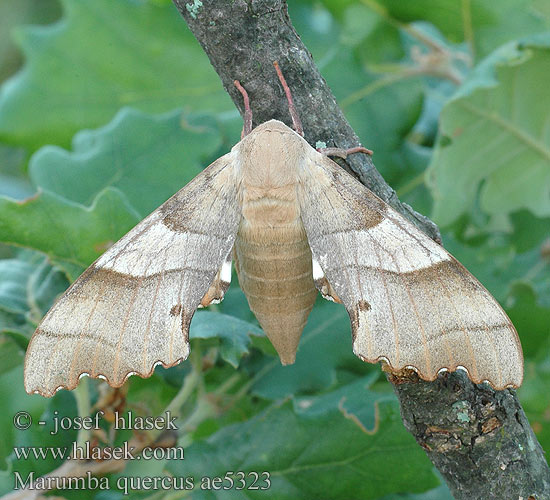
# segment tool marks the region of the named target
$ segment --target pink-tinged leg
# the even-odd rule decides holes
[[[238,80],[234,80],[234,84],[243,97],[245,111],[244,114],[244,118],[243,129],[241,135],[241,139],[252,131],[252,112],[250,107],[250,103],[248,94],[242,86]]]
[[[276,70],[278,76],[287,98],[289,109],[295,131],[302,136],[304,136],[302,124],[294,104],[291,92],[282,73],[277,61],[274,61],[273,64]],[[345,159],[348,155],[356,153],[364,153],[370,155],[374,153],[370,150],[361,146],[347,149],[339,148],[317,148],[318,151],[327,156],[337,156]]]
[[[339,148],[317,148],[317,151],[327,156],[333,156],[340,157],[346,159],[348,155],[358,153],[364,153],[370,155],[374,154],[372,150],[360,146],[356,147],[347,149]]]
[[[302,124],[293,102],[292,95],[280,68],[276,60],[273,64],[276,70],[278,76],[287,98],[289,108],[289,112],[291,116],[293,123],[294,130],[303,137],[304,136]]]

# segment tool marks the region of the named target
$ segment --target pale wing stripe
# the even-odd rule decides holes
[[[381,215],[391,221],[409,236],[414,239],[419,246],[421,246],[428,256],[432,256],[432,251],[417,235],[412,232],[402,223],[403,221],[407,222],[405,219],[399,220],[397,212],[392,208],[388,205],[387,209],[389,213],[384,214],[380,211],[378,211]],[[437,243],[431,240],[426,236],[430,244],[438,245]],[[415,229],[419,230],[413,223],[409,223]]]
[[[186,278],[185,273],[180,271],[203,272],[208,275],[208,270],[200,270],[187,265],[188,259],[188,253],[184,253],[184,262],[178,268],[181,275],[181,280],[178,295],[180,304],[182,301],[183,286]],[[181,242],[184,249],[189,240],[189,233],[198,235],[202,235],[222,241],[226,241],[227,237],[214,233],[201,231],[194,228],[186,228],[186,233],[180,233],[186,237],[185,243]],[[145,233],[156,223],[163,224],[164,219],[171,216],[174,212],[180,208],[180,204],[175,204],[171,210],[163,214],[162,218],[155,220],[131,240],[133,242],[137,236]],[[122,330],[119,337],[119,347],[121,344],[123,335],[129,316],[129,314],[143,280],[144,273],[140,278],[137,286],[132,298],[129,309],[125,318]],[[176,236],[176,232],[172,230],[172,235],[169,242],[165,244],[164,248],[159,249],[156,254],[158,256],[164,250],[165,256],[163,263],[164,268],[166,264],[168,255],[168,251]],[[176,329],[172,326],[170,331],[169,354],[168,363],[172,364],[174,334]],[[116,376],[120,359],[120,353],[118,350],[113,370],[113,376]],[[159,287],[164,278],[164,271],[161,271],[158,283],[156,289],[153,304],[156,302],[156,298]],[[207,211],[211,210],[218,200],[214,196]],[[148,321],[148,327],[147,334],[149,331],[151,318],[153,310],[152,305]],[[148,263],[146,268],[147,270],[155,259],[151,258]],[[218,174],[227,167],[227,163],[220,168]],[[146,345],[144,342],[144,363],[146,363],[145,356],[145,349]],[[149,335],[147,335],[147,342],[149,342]],[[139,262],[138,258],[135,262]]]
[[[404,276],[401,276],[403,283],[410,301],[413,307],[417,321],[421,331],[423,348],[426,361],[426,370],[431,373],[432,369],[432,359],[428,348],[426,332],[423,323],[422,319],[419,314],[417,305],[409,286],[407,282],[404,278]],[[396,259],[394,257],[394,262],[397,268],[399,268],[398,264]]]
[[[144,342],[142,354],[143,358],[142,369],[144,374],[147,374],[150,367],[147,366],[147,355],[150,338],[150,332],[151,322],[160,286],[164,279],[165,273],[161,272],[158,277],[154,295],[152,301],[149,315],[144,336]],[[168,257],[168,250],[171,246],[167,245],[164,250],[163,268],[165,267]],[[174,238],[169,242],[171,244]]]
[[[141,236],[157,224],[164,224],[164,220],[169,216],[168,214],[163,217],[152,222],[142,230],[132,236],[126,244],[124,249],[109,255],[108,259],[100,262],[110,250],[101,256],[96,263],[100,267],[104,267],[108,269],[112,269],[114,265],[114,259],[120,255],[126,253],[126,247],[133,243]],[[200,236],[206,236],[209,238],[215,239],[226,242],[227,238],[214,234],[208,233],[188,228],[186,228],[185,233],[180,234],[194,234]],[[175,232],[169,229],[168,228],[167,231]]]
[[[440,332],[447,352],[449,357],[449,361],[452,363],[454,362],[454,358],[452,354],[452,350],[449,345],[448,341],[446,337],[448,332],[446,332],[444,327],[439,318],[439,314],[437,314],[438,320],[440,327]],[[429,294],[425,294],[424,297],[428,297],[429,301],[432,306],[432,310],[435,310],[435,305],[432,298]],[[408,260],[410,265],[412,265],[409,258],[405,253],[405,258]],[[436,368],[439,369],[440,367]],[[453,261],[448,261],[451,262]]]
[[[399,359],[400,355],[399,344],[399,337],[397,325],[394,310],[387,283],[387,279],[384,273],[381,273],[385,291],[392,318],[392,324],[394,332],[395,343],[396,365],[399,366]],[[373,250],[377,259],[382,267],[381,258],[377,248],[373,244]],[[372,236],[367,232],[374,244],[377,243]]]
[[[126,241],[123,248],[110,256],[106,262],[101,263],[101,267],[107,267],[107,263],[112,264],[108,267],[112,267],[118,258],[125,253],[126,248],[137,239],[149,230],[155,223],[162,223],[162,220],[171,215],[180,207],[176,203],[175,206],[169,211],[163,214],[161,218],[152,217],[156,212],[151,213],[151,222]],[[81,346],[80,340],[78,340],[77,345],[73,353],[68,379],[69,381],[73,378],[76,360],[79,354]],[[91,320],[97,305],[99,298],[98,298],[93,307],[84,326],[85,329]],[[57,352],[59,341],[56,341],[50,359],[51,361]],[[48,363],[49,369],[45,379],[48,380],[51,374],[51,362]],[[100,289],[101,297],[104,294],[105,284],[103,283]],[[209,235],[221,240],[226,238],[221,238],[217,235]],[[96,261],[98,263],[104,257],[102,256]],[[223,170],[228,165],[224,165],[219,171]],[[201,234],[199,231],[195,234]]]
[[[157,218],[152,216],[157,215],[157,211],[155,211],[145,218],[142,222],[145,222],[150,216],[152,220],[126,242],[123,249],[109,257],[109,260],[101,263],[101,266],[105,266],[111,262],[111,260],[121,253],[140,236],[151,228],[155,224],[161,222],[165,219],[172,216],[181,206],[178,202],[171,210],[162,213],[162,217]],[[217,234],[202,232],[194,229],[192,230],[187,227],[187,231],[198,235],[202,235],[214,238],[224,242],[227,238]],[[230,163],[225,163],[216,174],[217,175],[223,171]],[[186,187],[194,186],[195,182],[194,181],[201,175],[199,174],[196,178],[191,181]],[[105,255],[104,253],[98,260],[103,258]],[[173,196],[177,195],[179,192],[178,190]]]
[[[59,307],[63,301],[62,300],[58,300],[50,309],[46,315],[51,316]],[[80,277],[66,290],[64,295],[67,295],[80,279]],[[77,305],[76,303],[72,308],[73,312],[74,310]],[[89,267],[93,268],[95,264],[93,264]],[[105,253],[109,252],[109,250],[108,249]],[[98,260],[102,258],[100,256]],[[55,348],[57,346],[54,346],[54,350]],[[116,253],[115,256],[116,258]]]
[[[456,317],[462,325],[461,329],[465,335],[470,355],[473,361],[476,372],[477,372],[477,366],[475,362],[473,351],[473,347],[470,340],[469,336],[466,331],[463,322],[460,318],[456,309],[453,302],[453,307]],[[404,231],[426,250],[431,261],[431,253],[427,247],[413,234],[408,231],[407,229],[397,218],[391,217],[391,221]],[[445,345],[446,349],[449,354],[449,360],[454,360],[449,347],[447,340],[445,338]],[[448,291],[445,287],[445,294],[449,302],[452,302],[448,295]],[[405,258],[410,262],[407,254],[403,253]],[[439,276],[437,276],[439,282],[443,285],[443,284]],[[410,296],[410,293],[407,286],[407,291]],[[384,247],[381,248],[385,251],[387,250]],[[433,304],[431,297],[429,301]],[[381,244],[377,242],[379,246]],[[452,260],[448,261],[452,263]],[[442,329],[442,334],[444,331]]]
[[[51,375],[52,361],[55,357],[57,353],[61,339],[59,336],[56,340],[47,364],[48,368],[44,378],[49,384],[50,377]],[[62,300],[58,300],[48,313],[48,316],[52,315],[63,301]],[[114,255],[115,262],[118,256],[130,243],[134,239],[133,239],[126,243],[122,250]],[[67,323],[72,316],[67,315],[67,316],[63,322],[62,332],[65,328]],[[73,359],[71,363],[71,370],[69,373],[68,380],[71,380],[75,353],[73,355]],[[65,293],[66,294],[77,284],[78,280],[76,280]],[[79,304],[75,300],[72,310],[73,312]],[[77,340],[77,345],[74,352],[77,352],[81,341]],[[103,292],[104,286],[102,283],[101,292]],[[90,313],[89,320],[93,311]],[[97,303],[97,300],[94,308],[94,310]]]
[[[94,351],[94,355],[92,363],[91,375],[96,377],[96,366],[98,357],[103,344],[103,340],[105,329],[103,329],[102,333],[97,336],[96,345]],[[117,341],[114,361],[114,365],[117,365],[120,352],[120,334],[119,336],[119,340]],[[78,352],[73,353],[73,361],[72,363],[73,365],[77,357]],[[115,304],[111,304],[106,312],[110,313],[113,308]],[[117,296],[117,304],[119,304],[122,299],[122,295]],[[97,305],[99,301],[98,297],[95,302],[94,307],[92,313],[94,312]],[[101,293],[103,296],[103,291],[105,287],[105,282],[103,282],[101,289]],[[92,314],[90,314],[90,317],[87,322],[86,328],[91,320]],[[115,382],[115,372],[113,369],[113,382]],[[134,295],[130,302],[130,308],[134,299]],[[72,368],[70,377],[69,375],[69,381],[72,377]],[[123,252],[117,253],[117,258]],[[135,265],[136,265],[139,259],[135,259]],[[143,255],[143,249],[142,252]]]
[[[178,293],[178,304],[182,304],[181,319],[180,324],[182,325],[185,309],[183,305],[183,286],[185,282],[185,277],[186,279],[185,273],[181,273],[181,280]],[[170,364],[172,363],[173,351],[173,342],[175,330],[174,325],[171,328],[170,334],[169,351],[168,360]],[[187,264],[187,259],[188,253],[185,253],[184,259],[184,264]],[[209,207],[209,211],[211,211],[213,204]]]
[[[168,263],[169,269],[160,269],[158,263],[154,261],[152,266],[145,268],[145,264],[151,259],[155,252],[161,251],[167,240],[176,232],[176,240],[173,245],[183,249],[196,248],[206,240],[215,247],[222,246],[227,243],[227,238],[223,241],[210,238],[194,231],[175,231],[169,228],[161,221],[151,227],[149,231],[143,234],[141,238],[137,240],[125,251],[120,255],[116,262],[106,263],[99,261],[96,266],[137,277],[141,277],[143,275],[150,276],[162,271],[175,269],[179,270],[186,265],[179,257],[187,254],[173,255],[173,260]],[[200,253],[189,256],[194,258],[187,261],[187,265],[191,269],[201,268],[202,261]],[[138,261],[137,268],[134,262],[141,251],[144,241],[147,241],[147,253],[144,258]]]
[[[143,280],[143,275],[139,280],[131,300],[123,325],[122,331],[119,335],[119,339],[117,345],[113,367],[113,382],[114,382],[120,359],[120,351],[122,335],[132,307],[136,295]],[[97,336],[96,345],[94,352],[94,356],[92,364],[91,375],[95,377],[97,375],[96,370],[96,366],[100,351],[105,340],[104,329],[101,334]],[[113,304],[111,305],[107,312],[111,312]],[[118,301],[122,300],[122,296],[118,296]],[[139,261],[139,259],[135,259],[136,266]],[[144,252],[145,248],[143,246],[141,256]],[[148,265],[154,260],[151,258]],[[159,251],[157,255],[161,252]]]
[[[403,284],[409,298],[409,300],[413,308],[420,331],[422,338],[422,345],[424,349],[424,355],[426,359],[426,369],[429,373],[431,370],[432,360],[428,350],[428,345],[426,336],[426,332],[419,313],[418,314],[418,309],[408,284],[404,278],[403,273],[398,272],[397,275],[400,279]],[[372,241],[380,248],[383,250],[386,250],[382,244],[371,234]],[[399,265],[394,255],[390,253],[388,253],[394,263],[395,267],[399,272]]]
[[[348,286],[346,287],[348,290],[352,290],[351,283],[348,270],[343,268],[342,270],[344,275],[344,279],[346,282]],[[323,191],[323,193],[331,209],[330,213],[337,213],[328,195],[328,191]],[[345,231],[339,231],[340,234],[345,234]],[[345,245],[342,247],[345,248]]]
[[[488,337],[491,347],[493,351],[494,359],[493,365],[497,367],[498,374],[499,378],[499,386],[502,386],[503,378],[501,366],[499,360],[498,352],[495,345],[494,337],[484,316],[485,315],[480,314],[480,309],[475,301],[472,296],[468,295],[468,299],[472,305],[473,309],[475,309],[478,314],[478,318],[482,321]]]
[[[145,272],[137,281],[134,291],[131,298],[120,330],[112,371],[113,375],[113,381],[117,380],[117,374],[120,363],[121,351],[124,335],[129,317],[134,305],[137,296],[139,292],[145,276]],[[146,246],[144,245],[139,259],[136,259],[136,263],[139,262],[145,251]],[[153,261],[153,259],[150,259],[147,264],[146,269],[148,269]],[[98,341],[98,347],[99,345],[99,339]],[[160,250],[157,255],[160,253]],[[112,309],[112,306],[109,311]]]
[[[438,280],[445,289],[445,295],[450,303],[451,303],[455,312],[455,316],[459,319],[459,323],[462,325],[461,328],[465,336],[466,342],[468,346],[468,351],[473,364],[472,371],[475,373],[471,374],[476,378],[479,379],[479,375],[477,365],[477,361],[475,357],[475,353],[470,336],[468,329],[462,319],[462,315],[460,315],[449,295],[448,290],[441,279],[439,275],[437,275]],[[444,330],[442,332],[444,341],[445,339],[445,345],[448,351],[450,351],[446,337],[448,332]],[[488,330],[487,325],[483,319],[481,315],[479,317],[484,323],[484,327],[487,332]],[[450,353],[449,359],[454,361],[453,357]],[[449,262],[453,263],[453,260],[449,260]],[[495,357],[495,361],[499,361]],[[472,298],[468,296],[469,299]],[[500,372],[500,366],[499,369]]]
[[[464,335],[466,343],[468,348],[468,352],[470,356],[472,364],[472,377],[478,379],[479,379],[479,374],[476,360],[471,340],[468,332],[463,321],[461,316],[455,306],[449,294],[449,290],[448,290],[440,276],[436,273],[437,278],[441,286],[445,293],[446,298],[451,305],[454,311],[457,320],[457,325],[462,324],[461,329]]]
[[[428,256],[432,254],[432,250],[421,240],[400,223],[396,218],[392,217],[393,214],[384,213],[384,212],[376,208],[372,208],[372,211],[378,214],[384,219],[390,221],[396,225],[402,230],[409,236],[415,240],[418,245],[422,248]],[[327,236],[333,236],[339,234],[346,234],[352,231],[357,231],[355,230],[346,229],[342,230],[337,230],[317,233],[310,238],[314,241],[321,240]],[[369,229],[378,227],[376,225]],[[330,199],[327,198],[330,204]],[[333,208],[332,203],[331,206]]]

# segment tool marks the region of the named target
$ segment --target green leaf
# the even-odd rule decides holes
[[[498,46],[508,41],[548,29],[550,25],[550,15],[532,8],[536,2],[532,0],[469,0],[465,1],[447,0],[417,0],[413,1],[389,0],[362,0],[368,5],[378,5],[386,15],[401,22],[410,22],[421,20],[431,22],[450,40],[456,44],[465,41],[471,44],[477,59],[483,58]]]
[[[517,256],[513,265],[514,273],[517,277],[517,284],[523,284],[530,288],[537,304],[546,309],[550,309],[550,259],[544,253],[544,247],[549,243],[543,243],[540,247],[524,253]]]
[[[39,317],[49,308],[56,296],[64,290],[68,285],[67,281],[60,271],[52,266],[43,255],[29,251],[19,251],[17,258],[0,260],[0,308],[14,313],[25,314],[29,313],[31,317]]]
[[[547,396],[550,383],[550,343],[547,337],[545,342],[539,352],[538,356],[533,360],[527,360],[525,368],[525,378],[522,386],[518,389],[518,393],[521,403],[538,440],[542,447],[547,453],[550,448],[550,403]],[[549,328],[546,327],[546,334]]]
[[[4,336],[0,336],[0,375],[1,375],[15,368],[15,367],[23,363],[24,352],[18,344],[11,338]]]
[[[37,476],[51,471],[60,462],[53,459],[49,453],[44,459],[32,458],[17,460],[13,451],[13,446],[68,446],[75,432],[62,432],[58,435],[49,434],[53,427],[38,425],[39,420],[51,421],[52,414],[45,413],[48,409],[63,402],[63,416],[74,416],[74,403],[69,404],[73,399],[72,394],[65,391],[56,395],[53,399],[48,399],[34,395],[27,395],[23,387],[23,366],[18,367],[0,375],[0,398],[4,409],[0,417],[0,424],[3,430],[3,435],[0,441],[0,469],[5,469],[7,463],[9,468],[19,471],[25,475],[34,470]],[[17,430],[14,426],[13,419],[17,412],[28,412],[32,419],[32,426],[25,430]],[[13,475],[10,474],[12,480],[9,491],[13,488]]]
[[[8,146],[4,144],[0,144],[0,195],[7,196],[16,199],[21,199],[33,195],[33,189],[24,171],[25,161],[25,153],[23,149]]]
[[[385,496],[379,500],[455,500],[446,484],[442,480],[442,484],[438,487],[432,490],[430,490],[424,493],[414,494],[403,494]]]
[[[11,198],[20,200],[32,195],[32,190],[28,182],[22,179],[16,177],[4,175],[0,175],[0,196],[6,196]]]
[[[22,346],[24,346],[33,330],[27,321],[24,314],[13,313],[0,309],[0,334],[3,334],[2,337],[6,336],[11,338]]]
[[[516,283],[512,288],[507,301],[507,312],[520,335],[523,351],[525,357],[534,357],[543,349],[548,337],[550,321],[550,308],[541,307],[537,302],[535,292],[532,287],[525,283]]]
[[[513,237],[511,242],[518,252],[522,253],[530,250],[534,248],[539,248],[549,237],[550,218],[540,219],[533,216],[530,212],[523,210],[514,213],[510,215],[510,221],[513,227]]]
[[[139,411],[141,415],[161,415],[176,395],[179,387],[165,382],[164,378],[158,374],[165,370],[159,367],[151,377],[146,379],[134,376],[127,381],[128,389],[126,397],[129,403],[137,402],[140,409]],[[182,371],[187,370],[185,363],[168,370]],[[100,392],[105,382],[97,380],[95,382]]]
[[[252,322],[256,321],[255,317],[250,308],[244,292],[237,286],[232,285],[225,294],[222,302],[218,306],[220,312],[236,317],[248,322]],[[238,283],[235,271],[232,275],[231,283],[236,284]]]
[[[522,283],[527,285],[536,292],[537,300],[541,306],[549,307],[548,298],[550,294],[550,279],[548,275],[548,271],[550,264],[541,254],[541,248],[535,248],[524,253],[516,253],[511,242],[515,241],[513,233],[504,239],[501,235],[492,235],[484,238],[481,244],[461,242],[448,233],[444,233],[444,240],[446,248],[463,263],[468,270],[502,303],[506,303],[511,290],[511,286],[515,283]]]
[[[433,217],[438,224],[446,226],[463,214],[472,210],[479,190],[480,206],[484,212],[491,215],[503,215],[525,207],[539,217],[550,216],[550,137],[546,123],[547,113],[541,111],[541,105],[550,102],[550,87],[539,84],[550,71],[550,49],[533,46],[523,46],[520,51],[520,56],[496,63],[497,84],[493,82],[490,72],[475,76],[477,84],[464,94],[459,94],[444,107],[441,117],[440,135],[429,170],[429,183],[434,199]]]
[[[0,241],[35,249],[55,258],[86,266],[95,260],[108,246],[116,241],[139,221],[139,218],[120,191],[109,187],[100,193],[89,208],[45,191],[23,202],[16,202],[0,196]]]
[[[61,12],[57,0],[42,0],[38,2],[31,0],[3,0],[0,4],[0,82],[12,74],[21,64],[21,55],[13,43],[11,35],[12,29],[15,25],[34,23],[48,23],[52,22],[60,16]]]
[[[27,290],[28,294],[28,300],[31,312],[31,319],[33,319],[32,313],[36,312],[38,314],[33,318],[37,321],[44,315],[51,306],[57,297],[68,287],[69,283],[66,276],[60,269],[53,265],[45,258],[40,255],[41,259],[35,255],[31,257],[36,264],[34,271],[29,278]]]
[[[67,199],[87,206],[91,205],[98,193],[109,186],[119,188],[131,205],[142,217],[149,214],[176,191],[186,184],[205,167],[220,146],[220,136],[215,122],[210,116],[184,116],[179,110],[161,115],[150,115],[128,108],[120,111],[108,125],[97,130],[80,132],[74,137],[71,152],[52,146],[46,146],[33,155],[29,167],[30,176],[34,184],[44,190],[53,192]]]
[[[367,377],[329,394],[286,402],[281,405],[273,405],[263,412],[245,422],[225,427],[205,441],[197,442],[186,448],[186,462],[171,461],[167,465],[169,471],[179,476],[193,476],[198,487],[202,477],[224,476],[226,471],[269,472],[271,483],[268,497],[276,499],[347,499],[351,498],[374,499],[386,494],[404,491],[420,492],[436,486],[438,481],[426,456],[402,426],[397,401],[393,395],[381,395],[367,390],[373,379]],[[265,498],[266,491],[244,490],[240,492],[233,490],[233,498]],[[222,493],[200,491],[197,486],[192,498],[224,498]],[[392,471],[391,482],[387,475],[388,470]]]
[[[16,346],[20,351],[25,348],[31,335],[40,319],[49,308],[57,296],[66,289],[68,283],[66,277],[61,271],[50,264],[45,256],[37,252],[25,250],[17,252],[16,258],[0,260],[0,333],[4,334],[0,341],[5,341],[0,350],[0,356],[9,357],[4,353],[13,351],[12,347]],[[9,361],[17,360],[17,363],[0,362],[0,371],[5,372],[8,368],[21,361],[21,357],[14,354],[14,358]]]
[[[19,313],[26,312],[28,308],[26,284],[33,269],[32,264],[23,260],[13,259],[0,260],[0,307],[12,312]]]
[[[217,338],[220,340],[220,354],[222,358],[236,368],[242,356],[248,353],[251,342],[250,335],[259,336],[264,336],[263,331],[258,327],[250,323],[229,315],[210,311],[197,311],[193,318],[190,329],[190,338],[198,338],[202,339]]]
[[[130,105],[151,112],[168,111],[186,102],[190,109],[208,108],[215,111],[232,109],[230,102],[206,57],[173,5],[157,5],[129,0],[63,0],[64,19],[48,27],[32,27],[20,28],[17,33],[17,40],[26,57],[25,68],[4,85],[0,97],[0,138],[8,142],[26,146],[33,150],[44,144],[68,145],[70,137],[78,130],[102,124],[110,120],[119,108]]]

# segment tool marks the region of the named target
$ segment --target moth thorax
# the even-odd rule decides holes
[[[298,182],[300,165],[303,160],[304,148],[307,144],[301,137],[283,124],[278,124],[285,129],[275,129],[258,127],[238,145],[241,161],[240,167],[244,184],[255,188],[278,189],[291,185],[296,186]]]

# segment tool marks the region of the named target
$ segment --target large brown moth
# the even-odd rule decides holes
[[[60,388],[74,389],[81,375],[105,378],[112,387],[120,387],[131,373],[148,378],[156,365],[173,366],[189,355],[188,329],[196,308],[220,301],[230,284],[232,255],[239,282],[258,321],[276,349],[283,364],[293,364],[302,330],[319,290],[324,297],[344,304],[351,319],[354,353],[365,362],[385,361],[391,370],[414,369],[423,380],[434,380],[440,371],[464,368],[475,383],[487,381],[495,388],[517,387],[522,383],[523,361],[520,343],[514,327],[495,299],[457,260],[321,152],[313,148],[304,140],[288,87],[276,65],[288,102],[296,131],[273,119],[253,129],[247,92],[236,82],[245,100],[245,121],[242,140],[119,240],[80,276],[43,318],[29,344],[25,364],[25,385],[27,392],[51,396]],[[346,153],[369,150],[354,148]]]

